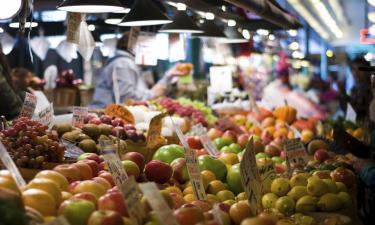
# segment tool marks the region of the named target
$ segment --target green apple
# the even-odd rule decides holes
[[[225,146],[228,146],[233,143],[233,140],[232,140],[228,138],[217,138],[213,140],[214,145],[218,148],[216,149],[220,149]]]
[[[269,157],[268,156],[266,153],[260,152],[256,154],[256,159],[265,158]]]
[[[132,175],[136,178],[140,175],[140,170],[137,164],[134,162],[130,160],[125,160],[121,161],[121,162],[125,170],[129,176]]]
[[[239,144],[235,143],[233,143],[229,145],[229,149],[230,148],[236,153],[237,153],[241,152],[242,148]]]
[[[230,190],[236,194],[238,194],[244,191],[243,188],[241,180],[240,169],[240,163],[238,163],[236,164],[231,166],[227,174],[227,182]]]
[[[159,148],[155,153],[153,157],[153,160],[158,160],[166,163],[169,164],[174,160],[178,158],[183,158],[185,157],[184,152],[184,150],[182,146],[174,144],[170,144],[172,145],[166,145]]]
[[[229,146],[225,146],[221,148],[220,151],[220,152],[225,153],[238,153],[236,152],[231,148]]]
[[[77,199],[70,199],[65,201],[60,205],[58,214],[63,216],[68,220],[69,224],[74,225],[86,225],[91,214],[96,210],[93,202],[87,200]]]
[[[208,170],[212,171],[215,174],[216,178],[224,182],[225,182],[226,175],[227,173],[227,169],[224,163],[218,159],[215,158],[209,155],[203,155],[198,157],[199,167],[201,171],[204,170]]]
[[[274,156],[273,158],[272,156],[272,161],[275,163],[281,163],[284,161],[278,156]]]

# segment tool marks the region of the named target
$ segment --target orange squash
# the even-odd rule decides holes
[[[288,123],[289,124],[293,123],[296,119],[297,112],[295,108],[288,106],[287,102],[286,101],[284,106],[277,107],[274,111],[273,114],[277,119],[280,119]]]

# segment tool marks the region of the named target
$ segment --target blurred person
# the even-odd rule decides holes
[[[12,83],[12,80],[8,63],[0,45],[0,102],[0,115],[4,115],[8,121],[18,116],[22,108],[23,104],[23,100],[25,96],[25,92],[17,92]]]
[[[135,57],[132,49],[129,49],[128,43],[129,39],[129,32],[126,32],[118,41],[115,56],[109,59],[100,75],[100,80],[97,84],[91,105],[90,106],[94,108],[104,108],[108,105],[114,103],[121,103],[129,99],[140,100],[145,100],[165,95],[166,86],[173,75],[179,75],[179,71],[174,67],[165,74],[165,76],[150,89],[148,88],[146,83],[142,76],[140,69],[135,62]]]
[[[17,92],[22,92],[20,91],[27,92],[28,92],[28,87],[29,89],[31,83],[33,79],[33,75],[32,74],[28,69],[22,68],[16,68],[11,71],[11,75],[12,81],[14,88]]]

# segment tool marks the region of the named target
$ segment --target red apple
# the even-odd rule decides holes
[[[179,225],[194,225],[200,222],[203,222],[205,219],[203,212],[197,207],[182,207],[173,212],[177,220]]]
[[[282,164],[276,163],[274,167],[275,167],[275,169],[276,173],[280,174],[285,172],[286,171],[286,167]]]
[[[227,130],[227,132],[226,130],[222,136],[222,138],[227,139],[233,140],[231,141],[235,143],[237,142],[237,136],[235,132],[230,130]]]
[[[102,123],[100,119],[96,117],[95,117],[91,119],[90,119],[89,123],[92,124],[100,125]]]
[[[88,159],[84,159],[76,162],[79,163],[83,163],[89,165],[92,171],[93,178],[94,176],[95,178],[98,174],[99,170],[99,165],[96,161]]]
[[[223,132],[218,129],[214,128],[211,128],[207,133],[208,137],[212,140],[213,140],[222,136],[223,134]]]
[[[102,123],[111,125],[112,123],[112,118],[110,116],[106,115],[102,115],[100,118],[100,119]]]
[[[95,114],[86,114],[88,115],[84,117],[84,122],[85,124],[89,123],[90,120],[97,117],[96,116]]]
[[[247,144],[249,139],[249,135],[247,134],[240,134],[237,139],[237,143],[243,148],[245,148]]]
[[[99,198],[98,203],[98,209],[101,210],[110,210],[118,212],[121,216],[128,216],[128,213],[125,205],[124,200],[122,193],[118,192],[111,192],[109,193],[108,193]]]
[[[124,155],[121,156],[121,160],[128,160],[132,161],[137,164],[140,171],[142,173],[144,169],[145,165],[145,160],[144,156],[140,153],[136,152],[129,152]]]
[[[93,212],[90,217],[87,225],[123,225],[123,221],[122,216],[118,213],[114,211],[106,210],[100,210]]]
[[[286,160],[286,151],[284,150],[280,152],[280,157],[282,160]]]
[[[102,162],[103,161],[105,161],[96,154],[94,153],[85,153],[83,154],[78,157],[78,161],[80,161],[86,159],[93,160],[97,162],[98,164]]]
[[[93,173],[91,168],[88,164],[82,163],[75,163],[71,164],[71,165],[77,168],[79,172],[80,176],[80,180],[88,180],[92,178],[93,177]]]
[[[356,177],[352,171],[343,167],[338,167],[340,168],[337,168],[330,173],[330,175],[333,181],[337,182],[341,182],[345,184],[348,188],[351,188],[355,186],[357,182],[356,181]]]
[[[210,210],[211,209],[212,209],[211,205],[207,202],[202,200],[195,200],[190,203],[196,206],[202,210],[202,212],[206,212]]]
[[[173,170],[173,178],[177,180],[180,183],[184,183],[189,180],[189,176],[186,164],[186,160],[183,158],[177,158],[171,162],[171,166]]]
[[[57,165],[53,170],[60,173],[61,174],[66,177],[69,183],[80,180],[80,175],[79,170],[75,167],[71,165],[67,164],[59,164],[61,165]]]
[[[199,137],[197,136],[190,136],[188,137],[187,138],[187,142],[190,148],[195,149],[199,149],[203,148],[203,146],[201,142]]]
[[[151,160],[145,167],[145,173],[146,177],[149,181],[153,181],[160,184],[163,184],[169,181],[170,178],[172,177],[173,171],[171,166],[163,162],[156,160]]]
[[[218,207],[221,208],[219,209],[229,214],[229,212],[231,205],[224,203],[218,203]]]
[[[264,150],[264,151],[268,156],[269,154],[269,157],[279,156],[280,154],[280,152],[279,148],[274,145],[270,144],[266,146]]]
[[[314,155],[314,159],[320,162],[323,162],[331,157],[329,155],[327,151],[328,150],[323,149],[319,149],[315,151]]]
[[[81,181],[75,181],[71,183],[70,183],[67,189],[69,191],[67,192],[73,193],[74,189]]]
[[[112,126],[116,127],[119,126],[123,127],[124,125],[124,124],[123,120],[119,118],[116,118],[112,120]]]
[[[102,185],[105,189],[106,190],[108,190],[112,188],[112,186],[105,178],[101,177],[95,177],[93,178],[92,179],[92,180]]]
[[[93,204],[94,202],[95,208],[97,204],[97,199],[95,195],[91,193],[87,192],[82,192],[84,193],[80,193],[76,194],[69,199],[81,199],[91,201]]]
[[[105,179],[110,183],[112,187],[116,185],[115,184],[113,180],[112,175],[110,172],[106,171],[101,171],[98,176],[99,177],[101,177]]]
[[[180,194],[174,193],[170,193],[171,196],[173,201],[173,208],[176,209],[180,208],[182,205],[186,203],[184,199]]]
[[[272,133],[271,135],[268,131],[264,130],[261,135],[261,139],[263,144],[266,145],[270,143],[273,139]]]

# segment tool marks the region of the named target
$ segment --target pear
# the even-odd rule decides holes
[[[307,184],[307,180],[310,176],[310,174],[306,173],[297,173],[299,174],[295,174],[290,180],[290,183],[291,187],[300,186],[306,186]]]
[[[309,195],[307,195],[302,197],[297,201],[296,206],[296,211],[299,212],[303,213],[306,212],[312,212],[316,210],[317,198]]]
[[[308,179],[307,189],[307,193],[310,195],[319,197],[328,192],[328,186],[324,181],[319,178],[315,176],[313,176]]]
[[[295,210],[295,202],[291,197],[287,196],[283,196],[283,197],[278,198],[275,204],[275,208],[280,212],[287,216],[293,214]]]
[[[279,196],[279,197],[284,196],[288,193],[290,189],[290,185],[288,180],[284,178],[277,178],[272,182],[271,187],[271,192]]]
[[[340,192],[339,191],[338,196],[340,199],[342,203],[344,208],[347,208],[351,206],[352,204],[352,199],[350,195],[346,192]]]
[[[62,139],[64,139],[71,142],[75,142],[79,137],[79,133],[80,135],[79,131],[69,131],[71,132],[67,132],[62,135]]]
[[[93,139],[95,140],[100,136],[101,132],[100,127],[98,125],[94,124],[85,124],[82,128],[83,133],[89,136]]]
[[[107,124],[101,124],[99,125],[100,133],[103,135],[110,135],[112,132],[112,126]]]
[[[81,148],[84,152],[89,153],[97,153],[97,149],[96,142],[91,139],[84,139],[86,140],[82,140],[79,144],[79,148]]]
[[[338,191],[338,189],[335,182],[333,180],[329,179],[323,179],[323,181],[327,184],[328,188],[328,192],[333,193],[337,193]]]
[[[61,124],[56,124],[54,125],[53,130],[56,130],[58,134],[59,137],[61,137],[64,133],[72,131],[73,128],[71,124],[69,123],[59,123]]]
[[[338,194],[331,193],[327,193],[323,195],[322,195],[319,200],[317,204],[318,208],[322,211],[334,211],[339,210],[342,206],[343,204]]]
[[[336,182],[336,185],[339,192],[348,192],[348,190],[346,186],[343,182]]]
[[[267,209],[272,208],[276,207],[275,206],[276,200],[277,202],[278,196],[276,194],[272,193],[268,193],[264,195],[263,194],[262,201],[263,208]]]
[[[307,188],[304,186],[296,186],[294,187],[289,191],[287,195],[291,197],[296,201],[300,198],[306,195],[308,195],[307,192]]]

